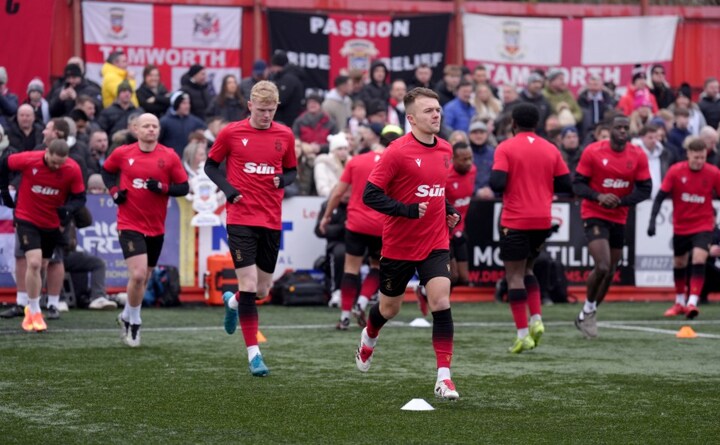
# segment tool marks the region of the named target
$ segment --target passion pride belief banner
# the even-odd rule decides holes
[[[111,51],[123,50],[128,56],[129,70],[134,72],[138,88],[142,82],[142,69],[150,63],[159,67],[162,81],[170,90],[179,89],[181,76],[195,63],[207,67],[209,80],[219,92],[223,75],[230,74],[240,77],[241,22],[242,8],[156,4],[123,3],[84,1],[82,5],[87,76],[98,83],[102,83],[101,68]]]
[[[272,50],[285,50],[291,63],[304,68],[306,75],[305,84],[310,88],[324,90],[332,88],[334,78],[342,72],[352,69],[368,71],[373,61],[380,60],[385,63],[394,78],[412,79],[416,66],[425,63],[432,67],[434,78],[440,79],[445,62],[449,15],[435,15],[408,17],[394,17],[378,15],[309,14],[275,11],[270,10],[268,16]]]
[[[508,17],[465,14],[463,18],[465,61],[471,68],[478,64],[486,65],[492,83],[525,85],[530,72],[537,68],[545,69],[557,67],[563,70],[570,89],[575,93],[586,84],[587,77],[592,74],[600,76],[604,82],[612,82],[621,87],[630,83],[634,64],[641,64],[646,67],[657,63],[662,65],[669,71],[673,55],[678,18],[674,16],[606,18],[565,19]]]

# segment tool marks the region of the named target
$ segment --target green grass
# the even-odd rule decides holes
[[[326,308],[260,307],[261,330],[269,340],[261,346],[272,375],[267,378],[250,377],[241,332],[229,337],[222,329],[222,308],[191,307],[173,310],[143,310],[143,347],[133,350],[122,345],[114,324],[115,312],[72,311],[49,323],[49,333],[22,334],[19,319],[0,320],[0,443],[86,444],[237,443],[365,443],[369,444],[510,443],[528,444],[551,443],[717,443],[720,439],[720,304],[703,306],[697,323],[663,319],[666,304],[614,303],[600,307],[600,323],[672,331],[691,323],[697,332],[715,336],[683,341],[662,332],[624,330],[601,325],[599,339],[585,341],[571,323],[579,306],[558,305],[543,308],[547,331],[540,348],[514,357],[506,352],[515,335],[508,306],[489,304],[457,304],[452,308],[456,324],[453,378],[462,397],[457,403],[434,400],[435,361],[430,339],[432,330],[405,326],[419,314],[415,306],[406,305],[396,321],[383,329],[369,374],[356,371],[353,357],[360,331],[354,326],[348,333],[333,330],[337,312]],[[431,412],[406,412],[399,409],[412,398],[424,398],[436,408]]]

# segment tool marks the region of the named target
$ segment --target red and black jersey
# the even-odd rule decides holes
[[[254,129],[248,119],[228,124],[219,134],[207,157],[217,162],[227,161],[227,180],[242,196],[238,203],[227,203],[227,224],[261,227],[277,230],[281,229],[282,200],[284,193],[283,188],[276,188],[273,181],[274,177],[283,173],[283,170],[297,167],[294,133],[287,127],[274,121],[268,129]]]
[[[474,186],[477,169],[473,164],[471,170],[463,174],[458,173],[454,168],[451,168],[447,181],[446,188],[446,197],[451,205],[457,210],[461,217],[460,221],[455,228],[450,229],[451,238],[455,233],[464,231],[465,220],[470,206],[470,204],[474,191]]]
[[[575,173],[589,178],[589,188],[601,194],[611,193],[621,198],[630,194],[633,190],[636,182],[651,180],[647,157],[642,149],[632,144],[627,143],[624,150],[618,152],[612,149],[609,141],[599,141],[588,146],[584,149]],[[602,206],[596,201],[584,199],[581,205],[581,215],[582,219],[597,218],[620,224],[626,224],[628,211],[628,206],[621,206],[611,209]]]
[[[445,189],[448,175],[452,165],[452,149],[447,141],[437,138],[434,145],[428,146],[417,141],[411,132],[391,143],[373,170],[368,181],[383,190],[388,197],[407,205],[428,202],[428,207],[424,217],[416,219],[386,216],[382,236],[383,242],[382,257],[398,260],[417,261],[426,259],[432,250],[449,249],[449,240],[447,231]]]
[[[363,193],[369,176],[374,167],[381,158],[381,154],[371,151],[354,157],[347,164],[339,180],[351,186],[351,194],[347,209],[347,213],[346,228],[354,232],[374,236],[382,237],[383,223],[386,216],[372,209],[363,203]]]
[[[698,171],[691,170],[687,161],[684,161],[671,166],[662,182],[661,190],[671,195],[673,206],[673,232],[678,235],[687,235],[702,232],[712,232],[715,227],[715,215],[712,203],[713,196],[720,196],[720,170],[716,167],[707,163]]]
[[[82,173],[78,164],[72,159],[68,157],[64,164],[57,170],[51,170],[46,164],[44,160],[45,151],[30,151],[8,155],[8,169],[21,173],[21,181],[16,200],[16,205],[14,213],[15,218],[28,222],[41,229],[57,229],[60,225],[60,220],[56,210],[65,204],[70,194],[79,194],[85,191]]]
[[[164,234],[169,195],[156,193],[147,189],[146,184],[147,179],[155,179],[165,184],[180,184],[188,181],[188,177],[178,156],[173,149],[157,144],[154,150],[150,152],[141,151],[138,142],[116,148],[103,164],[103,168],[110,173],[119,175],[118,187],[122,190],[127,190],[127,201],[118,206],[118,229],[136,231],[148,236],[156,236]]]
[[[501,143],[497,148],[494,155],[493,170],[507,173],[507,184],[503,194],[503,206],[500,225],[511,229],[522,230],[542,230],[551,228],[551,208],[554,192],[554,178],[569,174],[568,168],[563,160],[560,152],[555,146],[531,132],[523,132]]]

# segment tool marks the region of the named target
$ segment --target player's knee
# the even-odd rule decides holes
[[[40,270],[42,266],[42,259],[38,258],[39,259],[32,258],[34,259],[28,259],[26,262],[26,270],[31,273],[39,273]]]
[[[129,280],[137,285],[145,282],[147,274],[147,269],[143,268],[137,268],[129,270]]]
[[[612,268],[609,262],[602,261],[595,264],[595,271],[599,276],[603,277],[607,276],[612,273],[611,272]]]

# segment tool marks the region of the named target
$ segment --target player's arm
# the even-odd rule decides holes
[[[11,208],[15,208],[15,203],[9,191],[10,173],[11,171],[8,164],[8,160],[9,156],[3,156],[0,160],[0,203],[5,206]]]
[[[333,190],[327,202],[324,214],[322,215],[318,225],[318,230],[322,235],[326,234],[328,226],[332,218],[333,213],[340,203],[342,197],[346,192],[350,186],[347,182],[339,181],[337,185]]]
[[[492,190],[496,193],[503,193],[507,186],[507,182],[508,174],[506,171],[496,170],[491,170],[489,181],[489,185]]]
[[[574,194],[578,197],[594,201],[598,201],[601,194],[594,190],[590,186],[590,178],[576,172],[574,179],[572,183],[572,190]]]
[[[189,192],[189,185],[188,181],[180,183],[165,184],[155,179],[151,178],[146,180],[147,189],[155,193],[162,194],[166,194],[173,197],[184,196]]]
[[[620,199],[619,206],[632,206],[637,204],[645,200],[650,198],[652,190],[652,180],[650,179],[640,181],[636,181],[635,186],[633,190],[630,194],[625,196]]]
[[[275,175],[278,180],[276,183],[276,188],[283,188],[292,184],[295,180],[297,176],[297,170],[296,166],[291,168],[284,168],[282,174]]]
[[[219,162],[209,157],[205,162],[204,170],[207,175],[218,187],[226,196],[228,202],[233,203],[238,199],[242,197],[241,193],[227,181],[226,175],[221,171]]]
[[[379,212],[390,216],[399,217],[404,217],[414,219],[420,218],[420,214],[419,203],[416,203],[407,205],[388,196],[383,189],[368,181],[364,190],[363,197],[364,204],[373,209]]]
[[[461,217],[460,213],[454,207],[446,197],[445,201],[446,217],[447,226],[451,229],[459,224]]]
[[[554,177],[553,186],[554,193],[573,193],[573,187],[571,179],[569,174],[563,174],[565,175],[556,176]]]
[[[71,193],[68,197],[64,205],[58,208],[57,211],[61,226],[66,227],[73,217],[86,203],[86,193],[84,190],[79,193]]]
[[[661,189],[656,196],[653,203],[650,219],[647,231],[648,236],[653,237],[656,233],[656,218],[660,210],[662,203],[670,194],[666,192]]]

